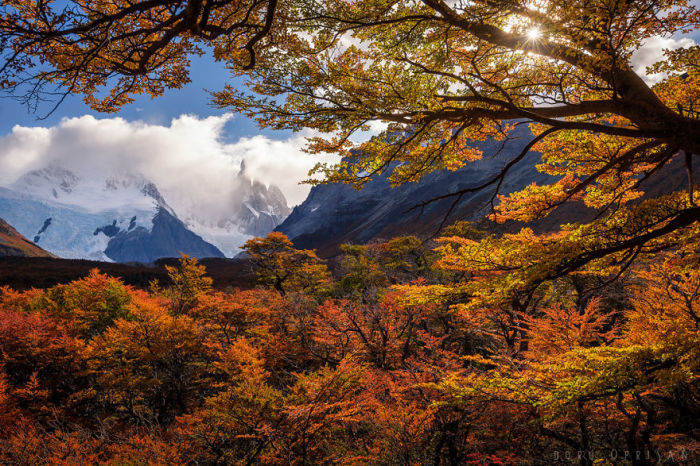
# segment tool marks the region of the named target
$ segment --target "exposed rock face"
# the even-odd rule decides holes
[[[273,185],[268,188],[260,182],[251,182],[249,191],[245,197],[243,203],[237,216],[240,225],[243,232],[255,236],[263,236],[270,232],[286,218],[292,210],[287,205],[283,194],[277,187]]]
[[[224,254],[220,250],[191,231],[167,210],[160,207],[152,220],[152,228],[136,227],[130,230],[120,231],[113,236],[108,243],[104,253],[115,262],[134,262],[149,263],[161,258],[176,257],[181,253],[198,258],[215,257],[223,258]]]
[[[339,245],[345,243],[365,243],[374,239],[410,234],[429,236],[435,234],[453,202],[454,198],[431,203],[422,209],[414,207],[420,203],[452,192],[477,186],[492,178],[514,157],[519,154],[533,136],[527,127],[518,127],[501,149],[501,142],[489,141],[478,145],[484,151],[484,159],[467,165],[456,171],[441,171],[430,174],[417,183],[408,183],[392,189],[385,175],[375,177],[360,192],[345,184],[332,184],[315,186],[305,201],[294,209],[289,216],[277,229],[292,239],[297,247],[315,248],[323,255],[329,256],[338,252]],[[539,153],[530,153],[511,170],[499,192],[505,194],[519,190],[532,183],[550,181],[550,177],[537,171],[535,165],[539,160]],[[446,224],[459,220],[480,220],[488,211],[495,188],[491,187],[477,192],[465,194],[455,206]]]
[[[18,232],[9,224],[0,218],[0,257],[6,256],[27,257],[55,257],[27,239]]]
[[[283,194],[277,186],[273,185],[267,186],[251,178],[246,172],[243,162],[237,177],[231,181],[236,188],[230,193],[230,197],[223,197],[218,201],[222,204],[216,209],[201,209],[193,206],[178,213],[180,217],[190,229],[199,234],[206,240],[217,246],[229,257],[233,257],[240,253],[240,247],[249,239],[254,236],[264,236],[271,231],[285,219],[291,211]]]

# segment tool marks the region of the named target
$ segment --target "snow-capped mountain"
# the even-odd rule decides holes
[[[166,201],[165,197],[154,183],[140,174],[128,171],[98,175],[93,173],[83,174],[54,164],[43,168],[27,172],[9,186],[0,188],[0,217],[4,218],[22,234],[53,254],[68,258],[81,258],[122,262],[150,262],[161,257],[176,257],[181,252],[197,257],[214,257],[233,256],[239,252],[238,246],[254,235],[263,235],[272,230],[289,212],[284,196],[275,186],[268,188],[251,180],[242,172],[236,181],[240,186],[234,198],[221,200],[230,204],[230,215],[213,217],[194,200],[191,204],[181,205],[181,212],[176,212]]]
[[[291,211],[283,194],[279,188],[274,185],[267,186],[250,178],[245,171],[245,164],[241,162],[241,167],[236,179],[231,181],[237,187],[226,197],[219,200],[226,209],[219,208],[212,212],[194,203],[184,206],[179,210],[180,216],[188,227],[199,234],[205,239],[218,247],[230,258],[240,253],[240,246],[248,239],[254,236],[264,236],[271,231],[287,217]]]
[[[172,211],[155,185],[143,176],[128,172],[100,177],[81,177],[72,171],[53,165],[48,167],[27,172],[11,185],[10,189],[19,193],[26,194],[38,199],[54,201],[61,204],[77,206],[93,212],[97,212],[110,209],[121,209],[152,210],[155,204]]]

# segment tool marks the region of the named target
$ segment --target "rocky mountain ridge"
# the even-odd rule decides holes
[[[478,186],[497,175],[505,165],[527,145],[533,136],[525,125],[515,127],[505,142],[489,140],[476,145],[485,153],[483,159],[466,165],[455,171],[444,170],[426,175],[418,182],[405,184],[392,188],[388,180],[388,173],[373,177],[362,190],[358,191],[348,185],[336,183],[315,186],[302,204],[294,208],[293,212],[275,229],[284,233],[300,248],[316,248],[321,255],[328,257],[338,253],[340,245],[344,243],[365,243],[377,239],[385,239],[400,235],[413,234],[426,238],[436,234],[455,200],[452,197],[431,203],[421,208],[417,206],[421,203],[446,194]],[[529,152],[509,173],[499,190],[499,194],[508,194],[535,182],[540,183],[553,179],[548,175],[538,172],[535,166],[540,160],[539,153]],[[454,206],[446,224],[459,220],[475,221],[483,218],[489,210],[494,190],[492,186],[482,190],[464,194]]]

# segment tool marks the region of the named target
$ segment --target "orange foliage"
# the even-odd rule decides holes
[[[174,288],[153,287],[151,291],[135,290],[97,272],[75,282],[50,289],[16,292],[4,288],[0,304],[0,462],[30,464],[378,464],[527,464],[534,458],[546,464],[545,452],[585,448],[599,453],[612,448],[696,455],[697,404],[699,274],[685,261],[663,258],[633,270],[633,285],[618,298],[581,295],[581,283],[558,283],[535,305],[521,306],[516,296],[498,306],[467,306],[458,295],[442,295],[434,289],[456,278],[431,269],[426,277],[391,289],[388,281],[356,282],[359,265],[375,261],[375,272],[384,274],[402,268],[391,280],[410,280],[418,274],[415,263],[400,258],[417,257],[411,241],[378,246],[378,253],[346,248],[353,258],[345,270],[353,278],[332,283],[329,292],[339,297],[319,302],[319,296],[308,297],[298,289],[282,295],[275,289],[221,292],[210,289],[196,261],[184,258],[179,269],[172,269]]]

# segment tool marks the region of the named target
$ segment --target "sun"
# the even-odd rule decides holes
[[[527,36],[529,40],[533,41],[539,39],[541,36],[541,32],[539,28],[537,27],[532,27],[526,31],[526,36]]]

